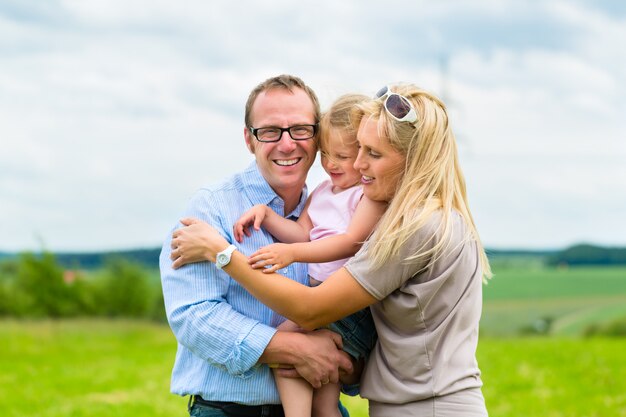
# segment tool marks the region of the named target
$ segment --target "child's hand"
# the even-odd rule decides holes
[[[251,234],[249,227],[251,223],[256,231],[260,230],[261,225],[267,214],[268,207],[264,205],[255,205],[241,216],[236,222],[233,227],[233,231],[235,240],[240,243],[243,241],[244,234],[249,237]]]
[[[249,264],[255,269],[259,269],[263,268],[263,273],[272,273],[289,265],[294,262],[294,254],[289,244],[276,243],[261,248],[249,257]],[[269,265],[272,265],[268,268],[264,268]]]

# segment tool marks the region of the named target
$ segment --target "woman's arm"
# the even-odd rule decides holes
[[[373,201],[363,196],[356,208],[346,232],[314,241],[287,245],[276,244],[267,246],[256,251],[250,258],[250,262],[256,270],[271,265],[280,265],[265,270],[266,273],[274,271],[291,262],[300,262],[314,263],[329,262],[350,257],[356,253],[370,234],[386,210],[387,204]],[[287,258],[290,262],[284,262]]]
[[[266,274],[261,271],[252,269],[248,263],[247,257],[236,250],[231,257],[231,262],[223,269],[260,301],[280,314],[290,319],[305,329],[314,329],[342,318],[378,301],[366,291],[350,274],[345,268],[341,268],[320,285],[312,288],[298,283],[278,274]],[[174,231],[172,247],[184,247],[190,236],[204,248],[204,257],[214,263],[217,253],[225,249],[229,244],[215,229],[203,222],[194,221],[190,226]],[[172,257],[176,256],[175,249]]]
[[[238,282],[256,298],[273,310],[293,321],[306,330],[311,330],[326,325],[375,303],[377,300],[366,291],[350,274],[345,268],[340,268],[317,287],[308,287],[291,280],[279,274],[266,274],[261,271],[252,269],[244,255],[236,251],[233,255],[229,264],[224,269],[230,276]]]

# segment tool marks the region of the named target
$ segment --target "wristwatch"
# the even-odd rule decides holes
[[[216,254],[216,268],[221,269],[229,264],[231,260],[231,256],[234,251],[237,250],[235,246],[231,244],[227,248],[220,252]]]

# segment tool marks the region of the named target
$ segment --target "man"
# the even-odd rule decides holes
[[[292,366],[316,388],[330,381],[337,382],[339,368],[351,372],[351,364],[347,356],[336,347],[341,343],[339,336],[328,331],[320,331],[310,334],[290,332],[277,332],[275,327],[285,319],[260,303],[213,263],[205,262],[193,263],[178,269],[172,269],[171,236],[163,245],[160,260],[162,284],[168,320],[178,342],[178,350],[172,376],[171,392],[181,395],[190,395],[189,412],[205,408],[210,415],[282,415],[279,398],[268,363],[278,363]],[[216,187],[199,190],[191,201],[185,215],[203,220],[217,228],[230,242],[234,243],[232,226],[240,214],[257,204],[265,204],[284,217],[296,219],[303,209],[306,199],[306,176],[315,158],[317,147],[317,124],[321,115],[316,94],[297,77],[282,75],[267,80],[256,87],[251,93],[246,104],[244,135],[247,147],[255,156],[255,161],[245,170]],[[260,247],[275,242],[265,230],[251,234],[237,249],[248,256]],[[295,263],[279,271],[302,284],[307,281],[306,265]]]

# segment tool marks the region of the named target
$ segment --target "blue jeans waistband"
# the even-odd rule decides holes
[[[233,417],[284,417],[284,411],[281,404],[255,405],[245,405],[232,402],[212,401],[206,400],[198,395],[193,395],[191,401],[190,406],[197,404],[219,409],[228,416]]]

